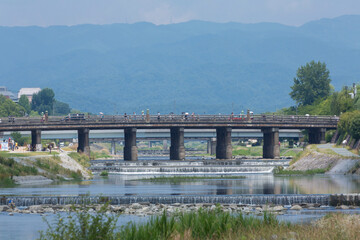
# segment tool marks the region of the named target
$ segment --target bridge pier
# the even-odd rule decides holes
[[[279,129],[277,128],[264,128],[262,129],[263,135],[263,158],[267,158],[274,159],[280,158],[280,154],[279,137]]]
[[[78,146],[77,151],[80,152],[87,154],[91,153],[90,152],[89,137],[89,129],[85,128],[81,128],[83,129],[78,129]]]
[[[170,129],[171,138],[170,155],[170,160],[181,160],[185,159],[185,155],[184,138],[184,128],[180,127],[174,127]]]
[[[116,155],[116,144],[115,140],[112,140],[111,143],[111,153],[112,155]]]
[[[167,140],[163,140],[163,150],[168,150],[168,145]]]
[[[232,152],[231,137],[231,133],[232,129],[227,127],[222,127],[220,128],[216,128],[216,159],[232,159]]]
[[[125,128],[124,131],[125,144],[124,149],[124,160],[127,161],[134,161],[138,160],[138,150],[136,144],[136,133],[137,129],[135,128]]]
[[[209,140],[211,139],[207,140],[207,154],[210,154],[211,152],[211,140]]]
[[[41,130],[32,130],[31,133],[31,138],[32,140],[31,145],[31,149],[29,150],[34,151],[40,151],[42,150],[41,137]]]
[[[325,138],[325,136],[326,128],[312,128],[308,130],[309,134],[309,144],[322,144],[326,143]]]

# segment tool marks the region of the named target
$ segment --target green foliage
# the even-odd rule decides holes
[[[323,174],[328,170],[324,169],[313,169],[304,171],[298,170],[290,170],[279,168],[273,170],[276,175],[310,175],[319,174]]]
[[[75,180],[81,180],[82,176],[81,172],[76,172],[69,169],[65,168],[60,165],[59,164],[60,160],[59,157],[54,155],[53,157],[49,158],[39,158],[35,161],[34,165],[46,171],[46,173],[42,173],[47,177],[53,179],[58,178],[57,175],[60,175],[72,178]]]
[[[2,95],[0,95],[0,117],[6,117],[10,116],[19,117],[24,116],[24,115],[26,111],[23,107],[13,102],[12,100],[8,99]],[[5,121],[4,119],[1,121]]]
[[[356,111],[348,112],[347,112],[341,115],[340,120],[338,124],[338,129],[340,133],[343,137],[349,134],[355,139],[357,140],[360,139],[360,111],[358,110],[354,110]]]
[[[59,116],[64,115],[66,115],[71,112],[71,108],[70,108],[69,104],[63,102],[57,101],[59,100],[54,100],[53,109],[53,115]]]
[[[111,156],[105,151],[92,151],[90,154],[91,159],[109,158],[113,157]]]
[[[128,240],[153,239],[222,239],[228,234],[236,232],[240,233],[239,237],[246,232],[251,231],[256,231],[268,227],[279,227],[284,225],[278,222],[275,216],[267,214],[264,214],[263,219],[259,218],[243,216],[242,214],[232,214],[222,211],[220,207],[218,207],[214,210],[208,210],[200,209],[196,212],[185,213],[181,213],[168,217],[165,212],[160,216],[152,217],[147,223],[139,224],[130,223],[125,227],[123,227],[121,232],[118,235],[120,239]]]
[[[331,90],[330,85],[329,71],[326,67],[326,63],[312,61],[304,66],[301,66],[297,71],[297,76],[294,80],[294,85],[291,87],[292,91],[290,95],[296,102],[302,105],[309,105],[313,103],[318,99],[324,98],[329,96]]]
[[[90,163],[89,156],[88,156],[85,154],[74,152],[72,152],[67,155],[69,156],[75,160],[83,166],[85,167],[89,167],[90,165]]]
[[[262,147],[249,147],[251,148],[243,147],[234,147],[233,154],[234,155],[251,156],[262,156]]]
[[[102,171],[100,174],[100,176],[107,177],[108,176],[108,172],[106,171]]]
[[[37,175],[38,171],[36,167],[30,166],[26,166],[16,162],[14,159],[0,156],[0,185],[13,185],[14,183],[12,179],[12,176],[20,176],[33,175]]]
[[[58,214],[55,220],[53,225],[46,220],[44,221],[48,224],[48,229],[44,232],[40,230],[40,239],[53,240],[73,239],[80,240],[91,240],[106,239],[108,240],[117,239],[117,229],[116,224],[118,219],[118,215],[110,215],[106,213],[107,207],[106,203],[97,214],[91,214],[88,210],[90,209],[85,208],[78,210],[72,209],[76,212],[69,212],[65,218]]]
[[[26,113],[29,114],[31,111],[31,106],[27,96],[25,95],[21,95],[21,96],[19,100],[18,104],[24,108]]]
[[[53,111],[53,105],[55,100],[54,97],[55,95],[52,89],[48,88],[45,88],[40,91],[40,92],[33,94],[33,96],[31,104],[31,109],[38,112],[40,115],[43,111],[44,114],[47,110],[49,115],[52,115]]]
[[[31,142],[31,141],[30,137],[24,137],[20,134],[22,133],[16,132],[12,132],[11,135],[12,139],[16,142],[17,142],[19,146],[23,146]]]
[[[360,139],[360,112],[358,111],[354,111],[358,113],[356,115],[355,113],[352,119],[351,119],[349,132],[352,137],[353,138],[357,140]]]
[[[354,109],[354,101],[349,94],[349,91],[345,88],[343,88],[342,91],[338,92],[334,92],[331,97],[330,111],[331,115],[339,115],[348,111],[350,111]]]
[[[326,131],[325,136],[325,140],[327,143],[331,142],[332,139],[336,131],[334,130],[328,130],[330,131]]]

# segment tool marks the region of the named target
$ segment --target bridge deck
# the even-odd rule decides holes
[[[255,115],[249,118],[239,116],[223,115],[181,115],[141,116],[123,116],[115,115],[113,116],[91,116],[83,118],[70,119],[61,117],[51,117],[46,121],[39,117],[25,118],[16,118],[2,119],[0,126],[0,131],[15,131],[38,130],[74,130],[83,128],[94,129],[122,129],[127,128],[150,129],[162,129],[176,127],[180,127],[198,129],[208,129],[222,127],[227,127],[235,129],[258,129],[265,128],[294,129],[324,128],[331,129],[336,129],[339,118],[332,116],[290,116],[268,115]]]

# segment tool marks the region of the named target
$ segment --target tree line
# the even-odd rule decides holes
[[[49,88],[45,88],[37,93],[33,94],[31,104],[27,96],[23,95],[20,98],[18,104],[7,98],[1,95],[0,96],[0,117],[6,117],[10,116],[19,117],[28,115],[31,116],[38,116],[46,112],[50,115],[65,115],[71,112],[71,108],[70,108],[69,104],[59,101],[55,99],[55,94],[53,90]]]
[[[280,114],[293,115],[297,114],[302,115],[308,114],[313,115],[333,115],[340,116],[340,120],[338,124],[338,130],[340,135],[339,142],[341,142],[348,134],[355,140],[360,140],[360,97],[357,93],[360,89],[360,87],[355,85],[349,87],[345,86],[339,91],[335,91],[333,86],[331,85],[330,72],[327,68],[325,63],[312,61],[298,68],[290,94],[291,98],[296,102],[296,105],[279,111]]]

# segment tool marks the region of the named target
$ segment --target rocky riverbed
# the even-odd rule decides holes
[[[214,209],[218,207],[227,212],[249,214],[261,215],[265,212],[269,212],[275,214],[283,214],[290,210],[300,211],[304,209],[314,210],[317,209],[328,209],[328,206],[324,206],[319,204],[294,204],[290,206],[276,205],[260,205],[256,206],[252,205],[226,204],[214,204],[208,203],[198,204],[182,204],[178,203],[170,204],[132,203],[134,204],[114,205],[107,205],[105,209],[107,213],[116,213],[141,216],[154,215],[160,215],[165,211],[169,214],[180,212],[193,212],[199,210],[200,208],[207,209]],[[0,205],[0,212],[6,212],[13,216],[14,213],[31,214],[53,214],[63,212],[76,211],[74,210],[82,211],[85,209],[89,212],[98,212],[105,206],[102,204],[83,205],[47,205],[35,205],[24,208],[13,207],[6,205]],[[349,206],[341,205],[335,208],[346,210],[360,208],[356,206]]]

